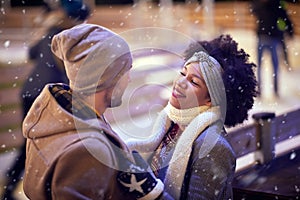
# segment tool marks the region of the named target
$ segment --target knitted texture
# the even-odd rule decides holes
[[[215,122],[220,119],[220,111],[219,107],[213,107],[208,110],[198,115],[186,128],[179,138],[175,147],[174,152],[170,161],[166,176],[164,181],[167,192],[177,199],[179,199],[182,185],[187,165],[191,154],[193,143],[195,140],[201,133],[207,127]],[[205,152],[209,152],[210,149],[205,149]],[[214,146],[210,146],[211,149]]]
[[[178,109],[171,105],[169,101],[165,109],[169,118],[174,122],[183,126],[187,126],[196,116],[205,111],[210,108],[208,107],[210,106],[201,106],[192,108],[184,109]]]
[[[116,84],[122,75],[132,67],[132,57],[127,43],[120,36],[106,28],[92,24],[81,24],[61,32],[53,37],[51,47],[54,54],[63,61],[70,84],[71,90],[89,94],[106,89]]]

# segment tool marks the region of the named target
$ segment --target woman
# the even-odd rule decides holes
[[[248,116],[247,111],[252,108],[256,91],[256,82],[253,70],[255,64],[247,62],[249,55],[242,50],[238,50],[238,44],[229,36],[222,36],[211,41],[204,41],[192,44],[185,54],[186,61],[178,76],[174,81],[172,94],[167,105],[159,115],[154,126],[153,136],[145,141],[129,141],[128,144],[132,150],[137,150],[148,160],[153,170],[165,184],[165,190],[175,199],[232,199],[232,192],[231,183],[235,170],[236,156],[226,138],[226,132],[223,125],[233,126],[244,121]]]

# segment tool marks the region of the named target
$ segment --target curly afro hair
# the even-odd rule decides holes
[[[223,80],[226,92],[227,104],[227,108],[225,120],[225,125],[229,127],[235,126],[237,124],[241,123],[248,118],[248,112],[252,107],[254,102],[254,98],[257,94],[256,88],[257,84],[256,78],[254,72],[255,64],[248,61],[249,55],[242,49],[238,50],[238,43],[232,39],[231,35],[222,35],[217,38],[210,41],[198,41],[195,43],[191,44],[189,48],[185,51],[184,56],[186,60],[190,58],[195,52],[202,51],[206,51],[209,55],[213,57],[219,62],[223,69]]]

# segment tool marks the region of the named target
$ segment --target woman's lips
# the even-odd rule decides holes
[[[178,98],[183,98],[186,96],[184,94],[175,88],[174,87],[172,94],[173,97]]]

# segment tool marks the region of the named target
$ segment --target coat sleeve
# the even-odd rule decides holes
[[[116,184],[112,184],[116,179],[116,174],[114,169],[110,167],[114,165],[111,149],[104,143],[96,139],[90,138],[71,145],[59,158],[53,173],[53,178],[51,184],[51,193],[52,199],[70,199],[74,200],[81,199],[107,199],[109,194],[111,193]],[[100,156],[95,157],[95,153],[99,153]]]
[[[198,141],[197,139],[192,154],[192,159],[190,160],[188,169],[186,173],[185,184],[184,188],[186,197],[183,199],[199,199],[203,200],[224,199],[228,199],[232,198],[232,191],[231,184],[233,176],[235,169],[235,157],[229,145],[226,141],[219,140],[209,152],[204,156],[199,156],[202,149],[202,140],[201,137]]]

